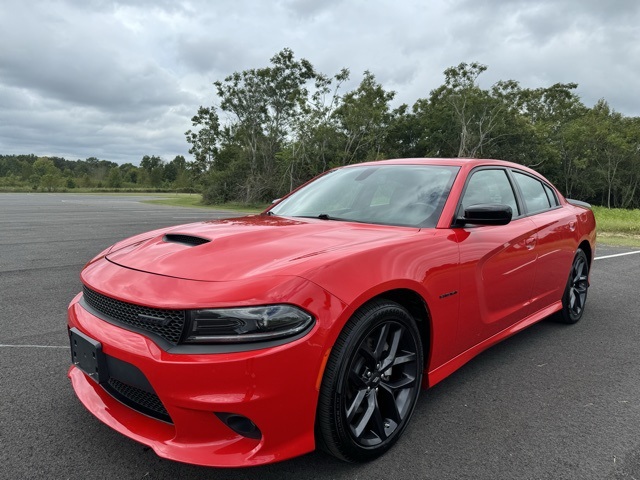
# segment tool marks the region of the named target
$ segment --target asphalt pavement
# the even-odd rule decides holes
[[[247,469],[216,469],[191,466],[158,458],[151,450],[111,430],[88,413],[74,395],[66,374],[70,361],[66,328],[66,305],[80,289],[79,272],[83,265],[103,248],[127,236],[165,226],[231,216],[224,212],[143,204],[135,197],[58,194],[0,194],[0,478],[79,479],[276,479],[289,478],[338,479],[375,478],[404,479],[640,479],[640,256],[633,249],[598,246],[586,311],[582,321],[572,327],[544,321],[486,351],[432,389],[422,392],[411,424],[398,444],[382,458],[365,465],[349,465],[317,452],[277,464]]]

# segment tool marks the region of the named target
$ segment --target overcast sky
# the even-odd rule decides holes
[[[640,0],[437,0],[147,0],[131,1],[83,0],[2,0],[0,4],[0,154],[30,153],[80,159],[93,156],[112,161],[138,164],[143,155],[158,155],[168,161],[178,154],[190,158],[184,135],[199,105],[215,104],[213,83],[236,71],[267,66],[270,58],[286,46],[309,61],[321,72],[331,76],[345,66],[352,71],[347,90],[357,87],[365,70],[370,70],[386,89],[396,90],[398,103],[412,104],[443,83],[443,69],[460,63],[477,61],[490,67],[480,80],[485,87],[498,80],[515,79],[525,87],[546,87],[558,82],[578,82],[578,94],[588,107],[604,97],[615,110],[630,116],[640,116]]]

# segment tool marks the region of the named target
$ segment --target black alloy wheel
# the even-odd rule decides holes
[[[563,297],[562,302],[561,320],[565,323],[573,324],[579,321],[583,315],[586,302],[588,289],[589,265],[587,257],[582,249],[578,249],[574,258]]]
[[[404,430],[412,414],[420,391],[424,366],[422,344],[416,322],[402,306],[390,301],[374,301],[359,310],[347,324],[336,343],[326,368],[319,400],[317,424],[317,437],[319,446],[340,459],[354,462],[371,460],[383,454],[396,442]]]

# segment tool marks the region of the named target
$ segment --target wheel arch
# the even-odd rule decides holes
[[[363,326],[371,325],[371,321],[363,322],[367,315],[380,314],[378,308],[391,307],[396,304],[404,309],[410,318],[403,314],[401,319],[405,323],[412,323],[417,330],[423,354],[422,367],[416,362],[413,367],[423,378],[414,378],[415,392],[410,409],[399,425],[398,433],[389,444],[382,444],[383,453],[393,445],[406,426],[415,406],[419,392],[424,386],[426,358],[430,350],[428,342],[430,335],[430,316],[425,299],[413,289],[400,287],[379,292],[367,298],[351,311],[347,331],[344,325],[340,332],[348,332],[346,339],[336,351],[332,349],[330,358],[322,375],[322,385],[319,391],[314,430],[316,446],[341,459],[352,462],[369,460],[378,455],[355,455],[352,449],[338,444],[344,435],[345,423],[350,421],[339,416],[336,395],[347,395],[337,387],[347,375],[341,368],[347,364],[343,362],[345,352],[359,351],[350,349],[365,339],[361,336]],[[389,317],[379,317],[374,321],[389,321]],[[332,424],[326,420],[334,414],[336,419]],[[356,321],[351,322],[355,314],[359,316]],[[327,386],[332,386],[336,389],[327,390]],[[334,357],[335,352],[340,352],[340,356]],[[355,338],[358,343],[351,342]],[[415,339],[414,332],[411,337]],[[381,368],[379,363],[376,368]]]
[[[432,332],[431,325],[431,315],[426,301],[420,294],[413,290],[405,288],[399,288],[383,292],[368,300],[364,305],[374,300],[385,299],[397,303],[406,309],[417,324],[423,349],[423,359],[424,363],[423,367],[426,368],[429,363],[430,345]]]
[[[579,244],[578,249],[582,249],[585,253],[587,257],[590,267],[593,260],[593,251],[591,245],[588,240],[584,240]]]

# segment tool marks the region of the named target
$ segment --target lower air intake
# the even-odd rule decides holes
[[[158,396],[154,393],[149,392],[122,382],[114,378],[110,378],[104,387],[112,396],[126,405],[133,409],[151,417],[164,421],[168,423],[173,423],[171,418]]]

